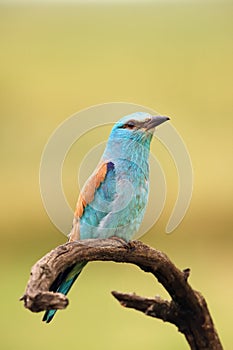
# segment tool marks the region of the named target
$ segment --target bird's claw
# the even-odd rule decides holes
[[[132,251],[130,250],[134,249],[133,243],[132,241],[128,241],[128,242],[121,238],[117,236],[112,236],[111,239],[115,240],[120,243],[121,243],[123,247],[127,249],[128,251]]]

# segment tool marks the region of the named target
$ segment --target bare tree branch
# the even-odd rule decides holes
[[[100,260],[135,264],[144,271],[152,273],[168,292],[171,297],[171,301],[162,300],[160,297],[150,298],[145,298],[132,294],[125,294],[117,292],[112,292],[113,296],[124,306],[138,310],[149,316],[155,317],[171,323],[177,326],[179,331],[184,334],[192,350],[223,350],[205,300],[199,292],[193,290],[187,281],[189,274],[189,269],[181,271],[175,266],[165,254],[157,250],[153,249],[139,241],[132,241],[127,244],[123,240],[115,238],[110,239],[95,239],[78,241],[64,244],[56,248],[42,258],[32,267],[31,274],[25,293],[21,300],[24,300],[24,306],[34,312],[51,309],[63,309],[68,305],[68,301],[67,297],[59,293],[50,292],[49,288],[58,275],[68,267],[78,262]]]

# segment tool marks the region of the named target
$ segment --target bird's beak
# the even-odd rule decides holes
[[[146,130],[149,130],[154,129],[154,128],[168,120],[170,120],[170,118],[165,116],[152,116],[149,122],[147,122],[145,126]]]

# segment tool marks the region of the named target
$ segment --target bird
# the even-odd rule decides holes
[[[69,242],[94,238],[104,239],[114,237],[129,242],[137,232],[143,219],[148,201],[149,187],[149,157],[151,140],[156,127],[170,119],[166,116],[156,115],[154,116],[146,112],[137,112],[132,114],[125,116],[115,123],[112,129],[103,154],[96,168],[84,185],[79,195],[76,207],[74,213],[72,228],[69,236]],[[50,291],[55,292],[59,292],[66,295],[80,274],[87,262],[81,262],[69,267],[57,277],[50,287]],[[52,320],[57,310],[51,309],[45,312],[43,319],[47,324]]]

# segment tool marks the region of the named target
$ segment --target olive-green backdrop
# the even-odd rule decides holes
[[[0,343],[3,350],[40,349],[149,349],[188,349],[186,342],[173,326],[121,307],[110,294],[111,289],[151,296],[158,294],[168,297],[155,280],[135,267],[111,263],[92,263],[87,266],[69,295],[70,305],[65,311],[60,311],[52,323],[47,326],[41,322],[41,314],[31,314],[18,300],[23,293],[33,263],[52,248],[64,242],[66,238],[51,223],[43,207],[39,189],[39,167],[41,154],[50,135],[57,126],[73,113],[95,104],[118,101],[130,102],[147,106],[171,117],[171,121],[182,136],[188,148],[194,168],[194,189],[190,207],[183,221],[171,235],[165,234],[165,227],[174,204],[177,187],[177,178],[175,166],[164,150],[154,142],[153,151],[158,154],[167,177],[168,192],[165,208],[158,222],[141,240],[163,251],[181,268],[191,267],[190,283],[205,295],[224,346],[229,349],[232,343],[232,256],[232,125],[233,105],[232,101],[233,23],[233,1],[151,1],[123,3],[75,2],[0,1],[0,102],[1,207],[0,253],[1,299]],[[68,156],[64,173],[64,187],[72,207],[78,194],[76,183],[77,167],[89,149],[108,135],[107,127],[102,136],[94,131],[84,137]]]

